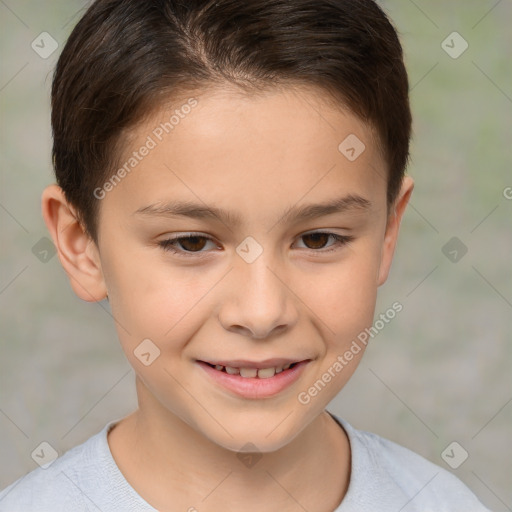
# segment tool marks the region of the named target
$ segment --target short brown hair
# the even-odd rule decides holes
[[[387,188],[388,207],[396,199],[408,161],[411,124],[407,77],[402,50],[396,31],[382,9],[371,0],[98,0],[89,7],[72,32],[59,58],[53,79],[52,98],[53,163],[57,180],[91,238],[97,242],[98,200],[92,192],[109,177],[117,162],[123,133],[154,111],[166,100],[176,94],[222,84],[232,84],[247,92],[269,87],[298,84],[317,86],[376,130],[389,172]]]

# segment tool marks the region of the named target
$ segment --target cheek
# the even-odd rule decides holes
[[[359,250],[338,265],[333,265],[326,268],[321,287],[318,280],[310,283],[310,294],[315,304],[315,310],[330,328],[331,334],[330,339],[334,337],[337,343],[342,343],[372,322],[374,313],[377,294],[377,279],[379,264],[378,252],[375,247],[365,250]]]
[[[324,342],[316,374],[311,383],[313,387],[311,397],[315,396],[321,389],[322,399],[314,402],[313,406],[323,406],[335,397],[355,371],[366,349],[365,330],[373,324],[377,291],[376,279],[378,267],[378,258],[372,250],[355,257],[333,269],[325,279],[322,287],[311,287],[314,293],[315,311],[321,319]],[[316,384],[319,379],[327,384]]]
[[[200,311],[202,304],[201,300],[215,284],[213,276],[208,273],[176,266],[165,261],[165,257],[155,259],[154,254],[150,258],[149,251],[113,251],[107,255],[105,250],[105,271],[111,309],[122,345],[128,353],[145,338],[149,338],[163,348],[165,340],[187,340],[186,325],[190,328],[191,320]]]

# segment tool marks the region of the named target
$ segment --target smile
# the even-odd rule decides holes
[[[278,394],[297,381],[312,359],[302,360],[303,361],[289,362],[268,367],[268,363],[252,363],[252,367],[245,363],[239,366],[224,365],[217,363],[196,360],[196,364],[204,370],[211,382],[239,397],[250,399],[256,399],[269,398]]]
[[[225,366],[222,365],[206,363],[211,367],[218,371],[224,372],[230,375],[239,375],[244,378],[257,378],[264,379],[274,377],[274,375],[278,374],[293,367],[299,363],[287,363],[287,364],[274,367],[260,368],[253,368]]]

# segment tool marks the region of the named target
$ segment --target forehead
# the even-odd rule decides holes
[[[130,205],[132,213],[151,205],[158,206],[176,199],[214,204],[227,210],[236,210],[237,221],[264,209],[274,219],[276,215],[275,207],[281,211],[304,198],[308,202],[337,198],[344,194],[364,197],[373,203],[385,200],[386,186],[386,168],[373,131],[369,126],[342,108],[336,108],[320,91],[304,88],[289,88],[248,95],[229,89],[210,90],[182,96],[160,110],[130,132],[119,166],[129,170],[108,195],[108,203],[121,207]]]

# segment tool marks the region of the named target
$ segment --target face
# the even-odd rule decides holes
[[[174,415],[219,446],[238,451],[249,440],[265,453],[286,445],[319,415],[352,375],[364,353],[364,346],[340,367],[336,363],[373,319],[377,289],[387,276],[396,234],[387,228],[386,167],[371,130],[354,116],[323,103],[318,91],[292,89],[247,97],[224,91],[208,91],[172,105],[180,114],[166,126],[173,112],[163,111],[133,132],[122,165],[128,161],[127,170],[100,191],[98,250],[102,273],[122,347],[139,379],[140,406],[151,414]]]

